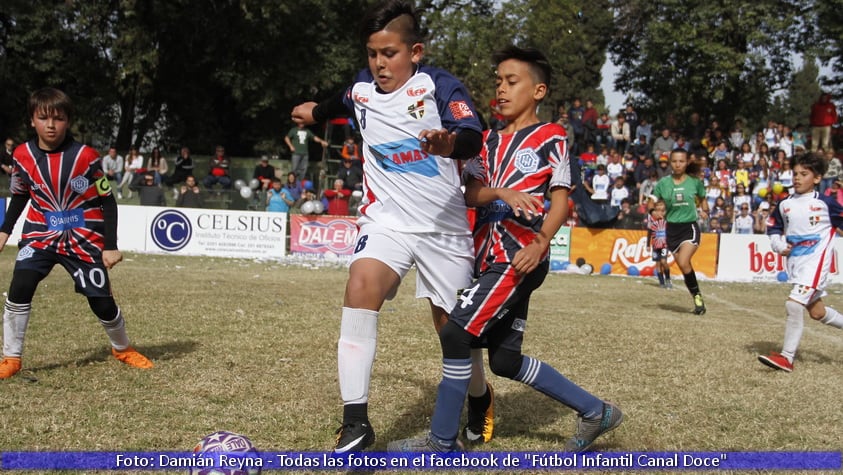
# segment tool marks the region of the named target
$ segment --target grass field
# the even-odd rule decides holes
[[[71,278],[59,267],[42,283],[34,301],[21,376],[0,382],[0,447],[4,450],[190,450],[205,435],[220,429],[247,434],[260,450],[328,451],[342,416],[336,373],[336,344],[346,269],[337,267],[309,267],[286,263],[129,254],[111,273],[115,295],[124,312],[132,342],[155,361],[156,368],[146,371],[125,367],[110,356],[106,336],[82,297],[74,294]],[[679,280],[674,291],[659,290],[653,279],[553,274],[533,296],[524,353],[546,361],[596,395],[617,402],[627,415],[624,424],[594,447],[606,451],[692,451],[841,450],[843,440],[843,332],[808,320],[793,374],[777,373],[756,362],[756,354],[779,349],[783,337],[785,285],[701,282],[709,310],[703,318],[690,315],[691,299]],[[372,383],[370,413],[378,438],[374,450],[383,450],[389,440],[423,433],[428,426],[440,373],[440,351],[432,330],[427,302],[414,299],[415,280],[412,273],[396,297],[382,308],[378,350]],[[497,392],[497,436],[484,450],[561,451],[575,424],[575,414],[528,387],[490,375]],[[15,253],[0,253],[0,286],[7,289]],[[843,310],[843,288],[833,286],[825,302]]]

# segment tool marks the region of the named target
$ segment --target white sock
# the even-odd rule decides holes
[[[830,307],[826,307],[826,315],[819,321],[822,323],[839,329],[843,329],[843,316],[839,312],[834,309]]]
[[[788,300],[785,305],[787,312],[787,316],[785,329],[784,342],[781,354],[791,362],[793,361],[802,335],[804,325],[803,306],[799,303],[792,300]]]
[[[104,328],[113,348],[118,351],[125,351],[130,345],[125,326],[125,322],[123,318],[122,313],[118,307],[118,312],[116,317],[110,321],[99,320]]]
[[[341,396],[345,404],[367,403],[372,369],[375,357],[377,336],[377,320],[379,312],[373,310],[342,307],[342,314],[340,336],[338,343],[338,370]]]
[[[468,395],[475,397],[483,396],[487,388],[483,360],[483,354],[482,349],[471,349],[471,377],[468,390]]]
[[[6,300],[4,309],[3,322],[4,336],[3,355],[13,357],[21,357],[26,331],[31,311],[31,303],[21,304],[14,303]]]

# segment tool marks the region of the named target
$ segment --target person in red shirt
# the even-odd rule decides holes
[[[817,102],[812,105],[810,119],[812,129],[811,138],[811,151],[815,152],[820,148],[827,151],[831,146],[831,127],[837,122],[838,118],[836,107],[831,101],[831,95],[823,92]]]
[[[343,186],[344,183],[342,179],[335,179],[333,189],[323,191],[323,193],[328,202],[327,215],[345,216],[349,215],[349,200],[351,196],[351,190],[345,189]]]

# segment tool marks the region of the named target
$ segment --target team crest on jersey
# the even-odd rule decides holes
[[[676,192],[675,195],[675,201],[680,202],[684,201],[684,194],[681,192]]]
[[[25,247],[20,249],[17,256],[17,260],[20,261],[24,260],[31,257],[34,253],[34,249],[28,246]]]
[[[70,182],[71,189],[77,193],[83,193],[87,190],[89,186],[89,182],[87,178],[83,176],[72,178]]]
[[[532,148],[528,148],[517,152],[514,164],[516,168],[524,174],[537,172],[540,160]]]
[[[822,218],[818,215],[812,215],[808,217],[809,225],[814,226],[820,223],[821,219]]]
[[[411,116],[416,119],[421,119],[424,115],[424,100],[420,100],[415,103],[409,106],[408,107],[408,111]]]

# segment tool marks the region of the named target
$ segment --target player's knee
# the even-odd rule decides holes
[[[473,336],[453,321],[449,321],[441,330],[439,334],[440,341],[442,348],[443,357],[449,359],[465,359],[470,358],[471,344]]]
[[[89,305],[94,314],[102,321],[110,321],[116,318],[119,310],[113,297],[89,297],[88,300]]]
[[[523,357],[521,353],[506,349],[499,349],[495,351],[490,351],[489,360],[490,370],[496,375],[514,380],[520,371]]]
[[[39,282],[43,279],[42,275],[34,271],[28,270],[14,271],[8,294],[8,301],[20,304],[32,303],[31,302]]]

